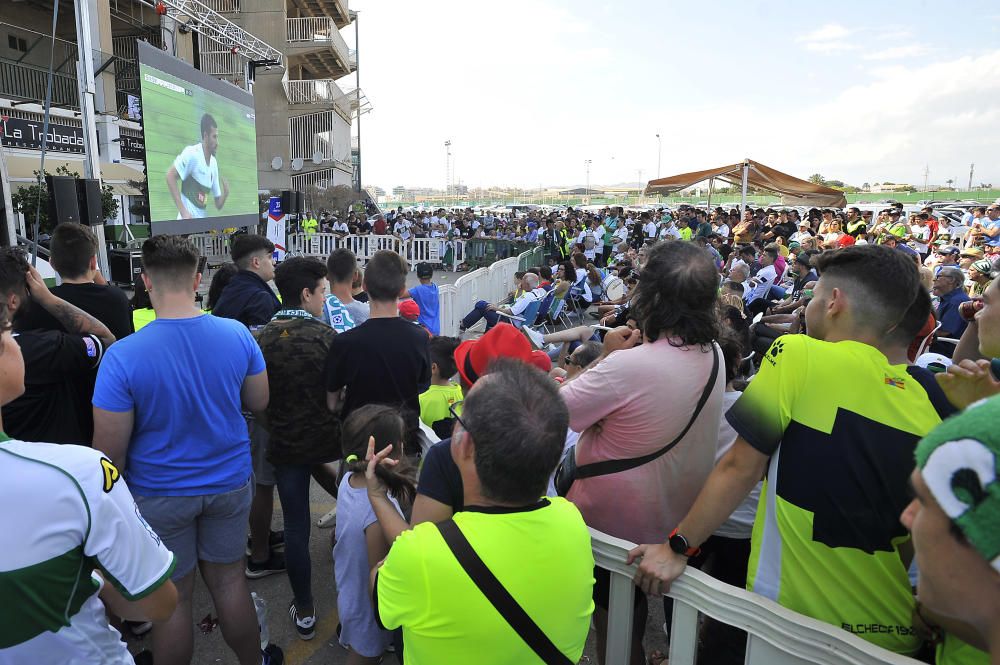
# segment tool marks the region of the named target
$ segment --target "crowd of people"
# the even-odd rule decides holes
[[[264,640],[248,580],[287,573],[291,603],[280,609],[302,641],[315,638],[319,608],[338,608],[338,640],[351,664],[378,663],[390,650],[404,663],[578,663],[591,630],[604,663],[610,592],[609,572],[595,567],[587,526],[637,544],[632,664],[663,663],[666,656],[643,648],[649,607],[689,565],[897,653],[946,665],[1000,660],[1000,280],[995,279],[1000,242],[1000,207],[990,206],[951,228],[925,210],[902,224],[900,212],[748,210],[566,211],[504,219],[472,212],[413,215],[397,210],[371,232],[518,233],[545,248],[546,262],[520,273],[506,302],[476,302],[457,337],[443,336],[432,266],[416,265],[417,284],[407,287],[410,265],[395,251],[377,251],[362,269],[350,249],[337,249],[325,260],[297,256],[276,264],[270,240],[241,233],[230,240],[232,264],[217,270],[201,305],[201,258],[187,238],[159,234],[142,246],[143,271],[131,301],[96,270],[97,240],[84,225],[59,224],[50,250],[61,284],[50,289],[18,249],[0,249],[0,395],[3,437],[0,494],[8,508],[0,517],[0,592],[13,614],[0,643],[0,663],[132,663],[121,633],[151,631],[152,663],[190,664],[194,650],[192,596],[197,572],[210,593],[223,638],[241,665],[282,663],[282,649]],[[319,521],[335,528],[332,557],[336,596],[312,579],[310,492],[327,492],[338,507]],[[742,663],[747,638],[739,629],[706,619],[699,629],[699,663]],[[620,278],[625,295],[610,299],[606,284]],[[272,529],[276,493],[284,529]]]

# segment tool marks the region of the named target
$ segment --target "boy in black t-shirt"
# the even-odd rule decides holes
[[[400,408],[411,432],[418,428],[419,397],[430,385],[429,339],[426,332],[399,317],[397,299],[404,290],[408,267],[402,257],[393,251],[383,250],[375,253],[365,269],[364,286],[370,298],[370,319],[359,326],[335,337],[326,360],[327,394],[328,407],[335,412],[340,407],[343,419],[354,410],[366,404],[385,404]]]
[[[61,279],[61,284],[50,289],[52,294],[87,313],[105,325],[116,339],[121,339],[134,332],[132,312],[128,297],[121,289],[108,283],[98,270],[97,263],[98,241],[89,228],[77,223],[60,223],[52,233],[50,248],[50,263]],[[59,380],[70,403],[60,408],[75,413],[77,426],[62,428],[64,438],[44,438],[39,440],[58,442],[91,443],[93,432],[92,400],[96,375],[96,362],[90,368],[88,359],[80,368],[71,361],[66,375]],[[43,307],[36,303],[19,311],[13,327],[19,334],[31,331],[56,331],[47,336],[36,335],[22,336],[23,347],[35,361],[30,374],[33,381],[40,380],[46,361],[41,361],[41,356],[51,360],[61,357],[66,348],[57,344],[58,353],[51,349],[51,340],[60,338],[57,333],[75,333]],[[38,393],[45,402],[54,402],[48,388],[39,388]],[[65,367],[59,359],[51,367],[56,375]],[[56,424],[37,423],[38,427],[52,427]],[[36,344],[41,338],[49,341]]]

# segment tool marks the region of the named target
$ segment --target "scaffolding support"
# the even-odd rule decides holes
[[[212,9],[200,0],[160,0],[168,9],[168,14],[188,16],[188,25],[224,45],[234,49],[251,60],[272,60],[277,62],[279,66],[285,66],[281,52],[242,28]],[[152,0],[139,0],[147,6],[156,6]]]

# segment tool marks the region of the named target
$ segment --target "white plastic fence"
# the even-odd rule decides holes
[[[230,249],[229,244],[229,236],[225,234],[193,234],[188,237],[202,255],[207,257],[210,260],[229,260]]]
[[[726,624],[740,628],[748,633],[745,665],[918,665],[919,661],[895,654],[872,644],[842,629],[802,615],[782,607],[766,598],[720,582],[702,572],[689,567],[683,575],[673,583],[669,594],[674,600],[670,631],[669,665],[694,665],[696,661],[700,612]],[[633,594],[637,592],[633,582],[635,567],[625,565],[627,552],[635,546],[631,543],[591,529],[592,545],[596,565],[611,572],[608,636],[605,663],[628,663],[631,646]]]
[[[486,268],[481,268],[460,277],[453,286],[443,286],[439,288],[439,297],[441,316],[441,335],[458,336],[460,320],[472,309],[477,301],[482,300],[491,303],[497,303],[504,299],[515,287],[513,279],[522,258],[527,257],[533,253],[529,251],[517,256],[498,261]]]
[[[404,241],[393,235],[348,235],[343,237],[330,233],[317,233],[313,234],[296,233],[287,235],[286,246],[290,254],[312,256],[324,259],[335,249],[345,247],[353,251],[363,266],[378,250],[393,250],[408,260],[413,270],[418,262],[426,262],[453,270],[465,260],[464,241],[450,241],[442,239],[421,238]],[[445,262],[449,247],[452,251],[451,261],[446,267]]]
[[[347,248],[353,251],[359,261],[363,266],[378,250],[391,250],[405,256],[406,252],[404,247],[405,243],[397,237],[389,235],[350,235],[342,237],[331,233],[318,233],[312,234],[296,233],[287,235],[286,244],[289,253],[297,255],[315,256],[325,260],[333,250],[340,248]]]

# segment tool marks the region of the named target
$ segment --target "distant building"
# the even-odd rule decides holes
[[[870,191],[873,193],[884,193],[907,192],[914,189],[912,185],[901,183],[882,183],[877,185],[872,186]]]

